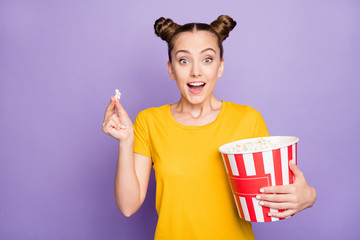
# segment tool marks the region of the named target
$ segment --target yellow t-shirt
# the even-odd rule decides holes
[[[139,113],[134,123],[135,139],[134,152],[152,158],[156,181],[156,208],[158,215],[158,221],[155,236],[156,240],[219,239],[254,239],[251,223],[240,219],[227,177],[225,168],[218,148],[225,143],[247,138],[269,136],[268,131],[262,117],[259,112],[249,106],[245,106],[223,101],[222,107],[215,121],[203,126],[185,126],[178,123],[171,114],[169,105],[147,109]]]

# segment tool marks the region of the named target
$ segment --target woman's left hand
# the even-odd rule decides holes
[[[297,166],[290,161],[289,164],[290,169],[293,173],[295,178],[293,184],[282,186],[274,186],[264,187],[259,191],[265,194],[258,194],[256,198],[260,200],[259,204],[263,206],[275,209],[284,209],[284,212],[270,212],[270,216],[280,218],[284,218],[292,215],[301,211],[302,210],[312,206],[316,199],[316,190],[312,187],[308,185],[305,178],[303,174]]]

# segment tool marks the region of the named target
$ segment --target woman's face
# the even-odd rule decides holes
[[[211,98],[217,79],[222,76],[224,65],[224,60],[220,58],[220,50],[217,43],[216,37],[211,33],[207,31],[198,31],[194,32],[185,32],[181,33],[176,37],[173,48],[171,52],[172,62],[168,62],[168,69],[170,77],[175,80],[181,93],[182,99],[187,101],[192,104],[199,104],[203,103]]]

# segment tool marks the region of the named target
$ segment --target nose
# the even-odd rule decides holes
[[[191,76],[197,78],[201,76],[201,69],[198,63],[194,63],[191,70]]]

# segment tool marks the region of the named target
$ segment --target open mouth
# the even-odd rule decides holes
[[[189,88],[189,91],[193,94],[197,94],[201,92],[206,84],[207,83],[201,82],[192,82],[187,84]]]

